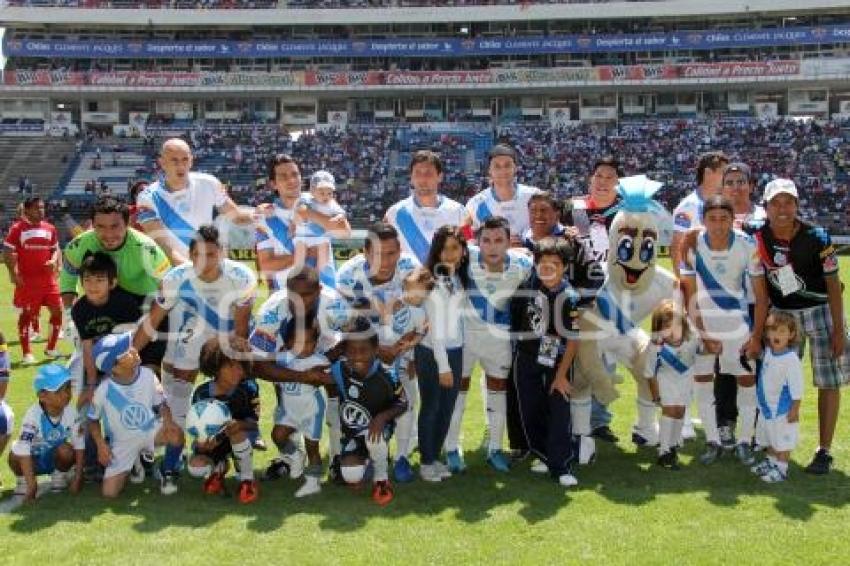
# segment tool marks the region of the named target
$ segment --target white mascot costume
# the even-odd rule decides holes
[[[642,175],[621,179],[619,189],[622,201],[609,231],[609,248],[606,278],[597,296],[595,306],[584,313],[581,320],[582,338],[573,371],[574,393],[571,399],[573,432],[580,437],[580,463],[587,463],[594,457],[595,445],[591,436],[591,396],[606,405],[618,397],[614,384],[622,380],[616,374],[617,362],[629,369],[637,383],[637,420],[632,437],[649,445],[657,444],[658,437],[656,411],[645,374],[645,353],[650,337],[640,327],[641,322],[649,316],[662,300],[678,297],[678,289],[674,275],[656,264],[658,241],[665,241],[669,213],[651,197],[663,185]]]

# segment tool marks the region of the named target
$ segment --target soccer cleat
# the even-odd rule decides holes
[[[53,359],[65,357],[64,356],[58,349],[53,349],[51,350],[45,350],[44,354],[48,358]]]
[[[267,451],[268,447],[264,441],[261,437],[256,437],[252,442],[252,449],[259,451]]]
[[[566,473],[561,475],[558,479],[559,484],[564,487],[572,487],[578,485],[578,480],[572,474]]]
[[[706,443],[706,450],[699,458],[700,462],[705,465],[709,465],[714,463],[718,459],[719,459],[722,453],[722,450],[719,444],[712,442]]]
[[[442,480],[443,479],[448,479],[452,477],[452,473],[448,467],[441,461],[438,460],[433,463],[435,467]]]
[[[161,473],[160,486],[160,492],[164,495],[174,495],[178,490],[175,471],[166,471]]]
[[[203,487],[204,493],[208,495],[219,495],[223,493],[225,488],[224,481],[225,477],[223,472],[217,471],[212,473],[204,480]]]
[[[264,480],[274,480],[289,476],[290,470],[290,466],[281,458],[274,458],[264,472]]]
[[[388,480],[374,482],[372,493],[372,498],[374,502],[381,506],[385,506],[393,500],[394,496],[393,489]]]
[[[548,473],[548,467],[546,463],[539,459],[535,459],[535,460],[531,466],[530,469],[531,472],[541,474]]]
[[[466,469],[466,465],[462,453],[458,450],[454,450],[446,452],[446,463],[449,471],[454,474],[463,473]]]
[[[512,462],[518,462],[524,460],[529,456],[530,452],[528,449],[512,449],[509,451],[509,455]]]
[[[241,504],[249,504],[254,502],[258,499],[259,491],[258,482],[255,480],[241,480],[238,493],[238,499]]]
[[[755,461],[755,457],[751,448],[748,444],[744,443],[740,443],[735,446],[735,454],[738,460],[743,464],[748,466],[753,464]]]
[[[678,457],[675,451],[671,449],[671,450],[660,455],[657,460],[657,465],[666,469],[675,471],[680,469],[678,462]]]
[[[787,475],[780,470],[777,466],[772,464],[769,468],[765,473],[760,475],[760,479],[767,483],[777,483],[785,481],[787,479]]]
[[[301,498],[320,493],[321,491],[321,486],[318,477],[312,476],[305,476],[305,483],[295,492],[294,496],[297,498]]]
[[[43,342],[44,338],[40,335],[40,333],[32,329],[31,328],[28,332],[30,342],[34,343]]]
[[[140,484],[144,482],[146,475],[146,471],[140,456],[136,461],[133,466],[131,470],[129,475],[129,479],[130,483],[135,484]]]
[[[509,461],[501,450],[493,450],[488,452],[487,463],[496,471],[504,473],[509,472],[510,468]]]
[[[720,426],[718,428],[720,443],[724,450],[730,451],[736,448],[736,442],[735,438],[734,431],[731,426]]]
[[[756,475],[762,475],[766,473],[774,464],[767,458],[756,464],[750,467],[750,471]]]
[[[36,359],[32,353],[28,353],[23,355],[21,364],[26,365],[32,365],[36,363]]]
[[[400,483],[408,483],[414,481],[415,477],[412,467],[409,461],[406,457],[402,456],[395,461],[393,469],[393,475],[396,481]]]
[[[616,443],[620,440],[613,432],[608,425],[603,425],[592,430],[591,437],[597,438],[603,441],[611,443]]]
[[[833,460],[833,458],[826,449],[819,448],[816,452],[810,464],[805,468],[805,472],[816,475],[825,475],[829,473]]]
[[[68,481],[66,473],[56,470],[51,475],[51,484],[50,486],[51,492],[56,493],[60,492],[64,490],[68,487]]]
[[[649,437],[646,432],[636,426],[634,426],[632,430],[632,443],[639,447],[650,447],[658,445],[658,441],[657,432],[653,437]]]
[[[423,481],[434,483],[440,482],[442,481],[442,477],[437,469],[434,464],[420,464],[420,476]]]

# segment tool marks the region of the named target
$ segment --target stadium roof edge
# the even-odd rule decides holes
[[[573,4],[563,4],[421,8],[325,9],[290,9],[286,8],[253,10],[123,9],[56,8],[38,7],[11,7],[0,3],[0,27],[26,23],[39,23],[57,25],[90,24],[149,25],[210,26],[271,25],[351,25],[379,23],[433,23],[436,9],[441,22],[481,22],[529,20],[580,20],[643,19],[650,15],[653,19],[750,14],[811,14],[817,11],[831,11],[850,8],[850,0],[813,0],[802,5],[798,0],[716,0],[709,3],[702,0],[660,0],[662,1]]]

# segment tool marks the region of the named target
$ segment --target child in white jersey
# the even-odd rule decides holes
[[[770,483],[781,482],[787,479],[790,454],[797,444],[799,433],[799,418],[803,387],[802,365],[794,345],[799,337],[796,321],[792,315],[776,310],[768,318],[765,324],[766,336],[766,345],[757,382],[757,391],[760,413],[760,417],[763,421],[769,443],[767,458],[752,468],[753,472],[760,476],[763,481]]]
[[[14,414],[5,399],[9,382],[11,365],[10,357],[4,335],[0,331],[0,455],[2,455],[14,428]]]
[[[276,459],[270,466],[266,474],[267,480],[277,476],[284,467],[279,462],[289,462],[291,478],[305,476],[305,483],[294,495],[299,498],[319,493],[322,463],[319,447],[327,403],[323,389],[306,383],[289,382],[275,384],[278,404],[274,417],[274,426],[272,430],[272,439],[285,458]],[[304,328],[296,324],[285,340],[286,351],[278,356],[277,364],[298,371],[331,366],[329,360],[318,349],[320,327],[315,323]],[[295,432],[303,435],[308,465],[304,468],[304,456],[289,439]]]
[[[88,410],[89,432],[97,447],[98,462],[105,467],[102,486],[103,497],[114,498],[121,493],[130,474],[138,464],[141,453],[145,451],[152,452],[157,445],[182,446],[184,434],[172,419],[156,374],[151,370],[140,365],[141,361],[137,350],[132,347],[132,333],[106,335],[95,343],[92,352],[96,367],[108,377],[97,386]],[[180,460],[167,454],[162,467],[160,492],[166,496],[177,492],[176,471]],[[145,478],[137,475],[133,481],[137,483]]]
[[[662,409],[659,431],[659,450],[658,465],[671,470],[679,470],[677,450],[681,443],[684,413],[692,397],[694,364],[699,342],[696,333],[692,332],[680,304],[673,300],[665,300],[653,312],[651,324],[652,340],[646,358],[647,370],[646,374],[650,381],[650,389],[656,402],[660,402]]]
[[[312,211],[328,218],[330,222],[338,223],[346,220],[346,213],[334,198],[335,180],[332,174],[326,171],[317,171],[310,179],[310,196],[300,201],[296,210],[294,227],[295,235],[293,242],[295,246],[294,265],[303,265],[308,257],[316,257],[316,268],[320,275],[323,284],[334,287],[335,273],[331,242],[332,237],[344,237],[350,233],[350,229],[339,230],[329,233],[324,226],[314,221],[305,221],[308,212]]]
[[[395,373],[405,392],[409,402],[406,411],[397,418],[395,435],[396,439],[396,450],[393,472],[395,479],[400,483],[406,483],[414,480],[414,474],[409,460],[412,446],[410,441],[416,418],[415,401],[417,395],[412,350],[423,338],[428,329],[427,318],[423,305],[435,283],[432,274],[426,268],[418,267],[406,275],[402,283],[403,291],[400,298],[380,309],[379,340],[380,347],[379,354],[386,367]]]

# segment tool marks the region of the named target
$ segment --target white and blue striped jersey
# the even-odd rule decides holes
[[[370,281],[370,267],[365,254],[359,254],[346,261],[337,271],[337,279],[336,290],[346,299],[359,308],[369,305],[373,306],[376,310],[380,310],[380,305],[390,304],[402,295],[404,278],[420,264],[412,254],[402,252],[396,266],[395,273],[389,281],[377,284]]]
[[[235,308],[251,304],[255,298],[257,282],[256,277],[250,268],[236,261],[224,259],[221,265],[221,273],[219,278],[212,282],[206,282],[199,279],[192,265],[186,264],[174,267],[167,272],[160,283],[160,289],[156,298],[157,303],[166,310],[178,308],[181,315],[201,320],[209,331],[231,332],[234,327],[233,312]],[[185,320],[181,321],[181,316],[170,316],[169,324],[173,332],[179,332],[178,327],[185,326]]]
[[[712,250],[709,246],[706,234],[703,230],[697,238],[696,250],[689,250],[684,265],[680,270],[682,277],[695,277],[697,285],[697,304],[701,310],[715,310],[747,312],[747,277],[756,277],[763,276],[763,269],[753,237],[733,228],[729,235],[728,246],[722,250]]]
[[[517,289],[527,278],[533,267],[532,257],[520,250],[509,249],[505,261],[503,271],[495,272],[488,271],[481,258],[481,250],[476,246],[469,246],[469,260],[468,273],[470,286],[466,291],[467,298],[466,321],[464,328],[466,332],[480,331],[489,326],[505,328],[510,325],[510,302]]]
[[[159,220],[179,245],[179,249],[184,255],[188,253],[189,244],[200,226],[213,223],[214,211],[228,202],[226,191],[216,177],[203,173],[192,172],[188,173],[188,186],[183,190],[169,191],[162,180],[152,183],[140,193],[137,200],[138,212],[137,221],[143,225],[147,222]]]
[[[419,205],[413,195],[395,204],[388,209],[385,216],[385,221],[393,226],[398,230],[402,251],[414,255],[421,264],[426,263],[434,233],[441,227],[447,225],[460,226],[465,220],[467,213],[463,205],[445,196],[440,196],[436,207],[424,207]]]
[[[325,367],[329,368],[331,364],[327,357],[321,353],[315,352],[308,356],[301,357],[293,355],[291,352],[283,352],[277,356],[275,362],[278,366],[301,372],[316,368]],[[291,382],[275,383],[278,396],[292,396],[313,395],[318,391],[321,393],[320,388],[306,383]]]
[[[510,225],[512,235],[521,236],[529,227],[528,200],[535,194],[540,192],[539,188],[516,183],[513,198],[509,200],[500,200],[496,195],[493,188],[489,187],[470,198],[465,207],[472,220],[472,228],[477,231],[488,218],[495,216],[500,216],[506,218]]]
[[[104,379],[95,390],[87,414],[88,419],[101,421],[105,437],[109,438],[110,445],[114,445],[146,438],[157,429],[159,410],[164,401],[163,392],[155,373],[147,368],[140,365],[133,380],[130,384],[120,384],[111,379]]]
[[[683,233],[695,228],[699,228],[703,226],[702,221],[704,202],[698,191],[699,190],[695,190],[681,200],[675,208],[673,212],[673,228],[676,233]]]
[[[768,420],[787,414],[793,402],[801,400],[804,388],[802,364],[795,349],[787,349],[781,352],[774,352],[771,347],[766,347],[757,379],[757,397],[761,415]]]
[[[48,454],[63,444],[68,443],[76,450],[83,450],[85,445],[84,437],[78,417],[77,410],[71,405],[66,406],[59,417],[51,417],[45,412],[40,403],[36,403],[28,409],[22,422],[19,436],[12,446],[12,452],[17,456],[29,456],[36,460]]]
[[[288,290],[285,288],[270,295],[257,312],[254,318],[254,325],[250,338],[250,343],[255,350],[269,354],[284,350],[285,339],[294,327],[295,322]],[[352,309],[348,302],[332,289],[322,287],[315,314],[321,331],[319,347],[320,351],[327,351],[338,341],[339,333],[350,318]]]

